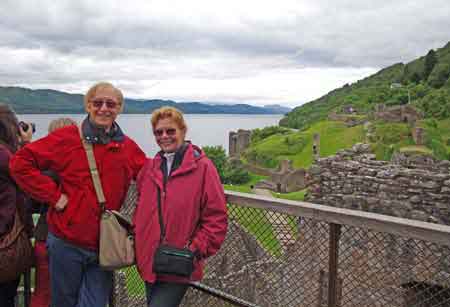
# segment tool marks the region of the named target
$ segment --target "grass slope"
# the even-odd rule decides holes
[[[308,129],[304,131],[293,131],[288,133],[272,135],[252,145],[244,154],[246,160],[264,167],[275,168],[281,160],[286,159],[293,161],[293,166],[297,168],[302,167],[309,167],[313,160],[312,156],[313,136],[316,132],[320,134],[320,156],[324,157],[335,154],[338,150],[351,147],[355,143],[362,142],[364,138],[363,125],[348,128],[342,122],[328,121],[323,121],[314,124]]]
[[[425,130],[424,146],[415,145],[409,124],[402,123],[372,122],[371,136],[366,140],[366,132],[363,126],[346,127],[343,123],[334,121],[322,121],[315,123],[306,130],[275,133],[253,142],[243,155],[245,161],[267,168],[276,168],[281,160],[288,159],[292,161],[295,168],[308,167],[312,164],[313,158],[312,150],[313,144],[313,134],[320,133],[320,156],[325,157],[333,155],[341,149],[350,148],[356,143],[368,141],[378,160],[390,160],[395,151],[410,154],[418,154],[431,155],[438,160],[449,159],[450,154],[450,119],[435,120],[430,118],[418,122],[417,125]],[[249,192],[249,187],[241,186],[236,186],[231,189],[244,192]],[[252,181],[248,186],[256,182]]]

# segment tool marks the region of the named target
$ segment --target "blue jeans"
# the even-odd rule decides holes
[[[165,282],[157,281],[154,283],[145,283],[146,289],[147,302],[149,307],[178,307],[182,300],[188,288],[189,284],[184,284]]]
[[[48,233],[47,243],[49,258],[49,263],[51,294],[51,307],[104,307],[108,303],[112,288],[112,272],[102,270],[98,265],[98,254],[93,251],[83,249],[66,242],[50,233]]]

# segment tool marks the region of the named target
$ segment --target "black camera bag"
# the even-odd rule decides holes
[[[155,252],[154,256],[153,267],[153,271],[158,274],[164,274],[175,275],[185,277],[190,277],[193,271],[194,267],[193,263],[194,261],[194,253],[186,248],[182,249],[163,244],[159,246]]]

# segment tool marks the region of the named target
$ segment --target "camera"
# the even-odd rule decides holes
[[[31,125],[31,127],[33,135],[36,131],[36,128],[34,123],[29,123],[29,124],[25,122],[21,121],[20,120],[19,125],[22,129],[23,131],[27,132]]]

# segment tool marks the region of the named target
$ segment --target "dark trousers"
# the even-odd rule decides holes
[[[98,262],[98,256],[96,252],[86,250],[68,243],[50,233],[49,234],[47,240],[49,259],[50,278],[51,290],[51,307],[102,307],[106,306],[110,296],[112,288],[112,271],[106,271],[99,267]]]
[[[173,283],[156,281],[155,283],[145,283],[146,287],[147,302],[149,307],[178,307],[182,300],[189,286],[186,284]]]
[[[17,294],[17,289],[20,281],[20,277],[19,279],[7,282],[1,283],[0,284],[0,306],[3,307],[14,307],[15,305],[15,298]]]

